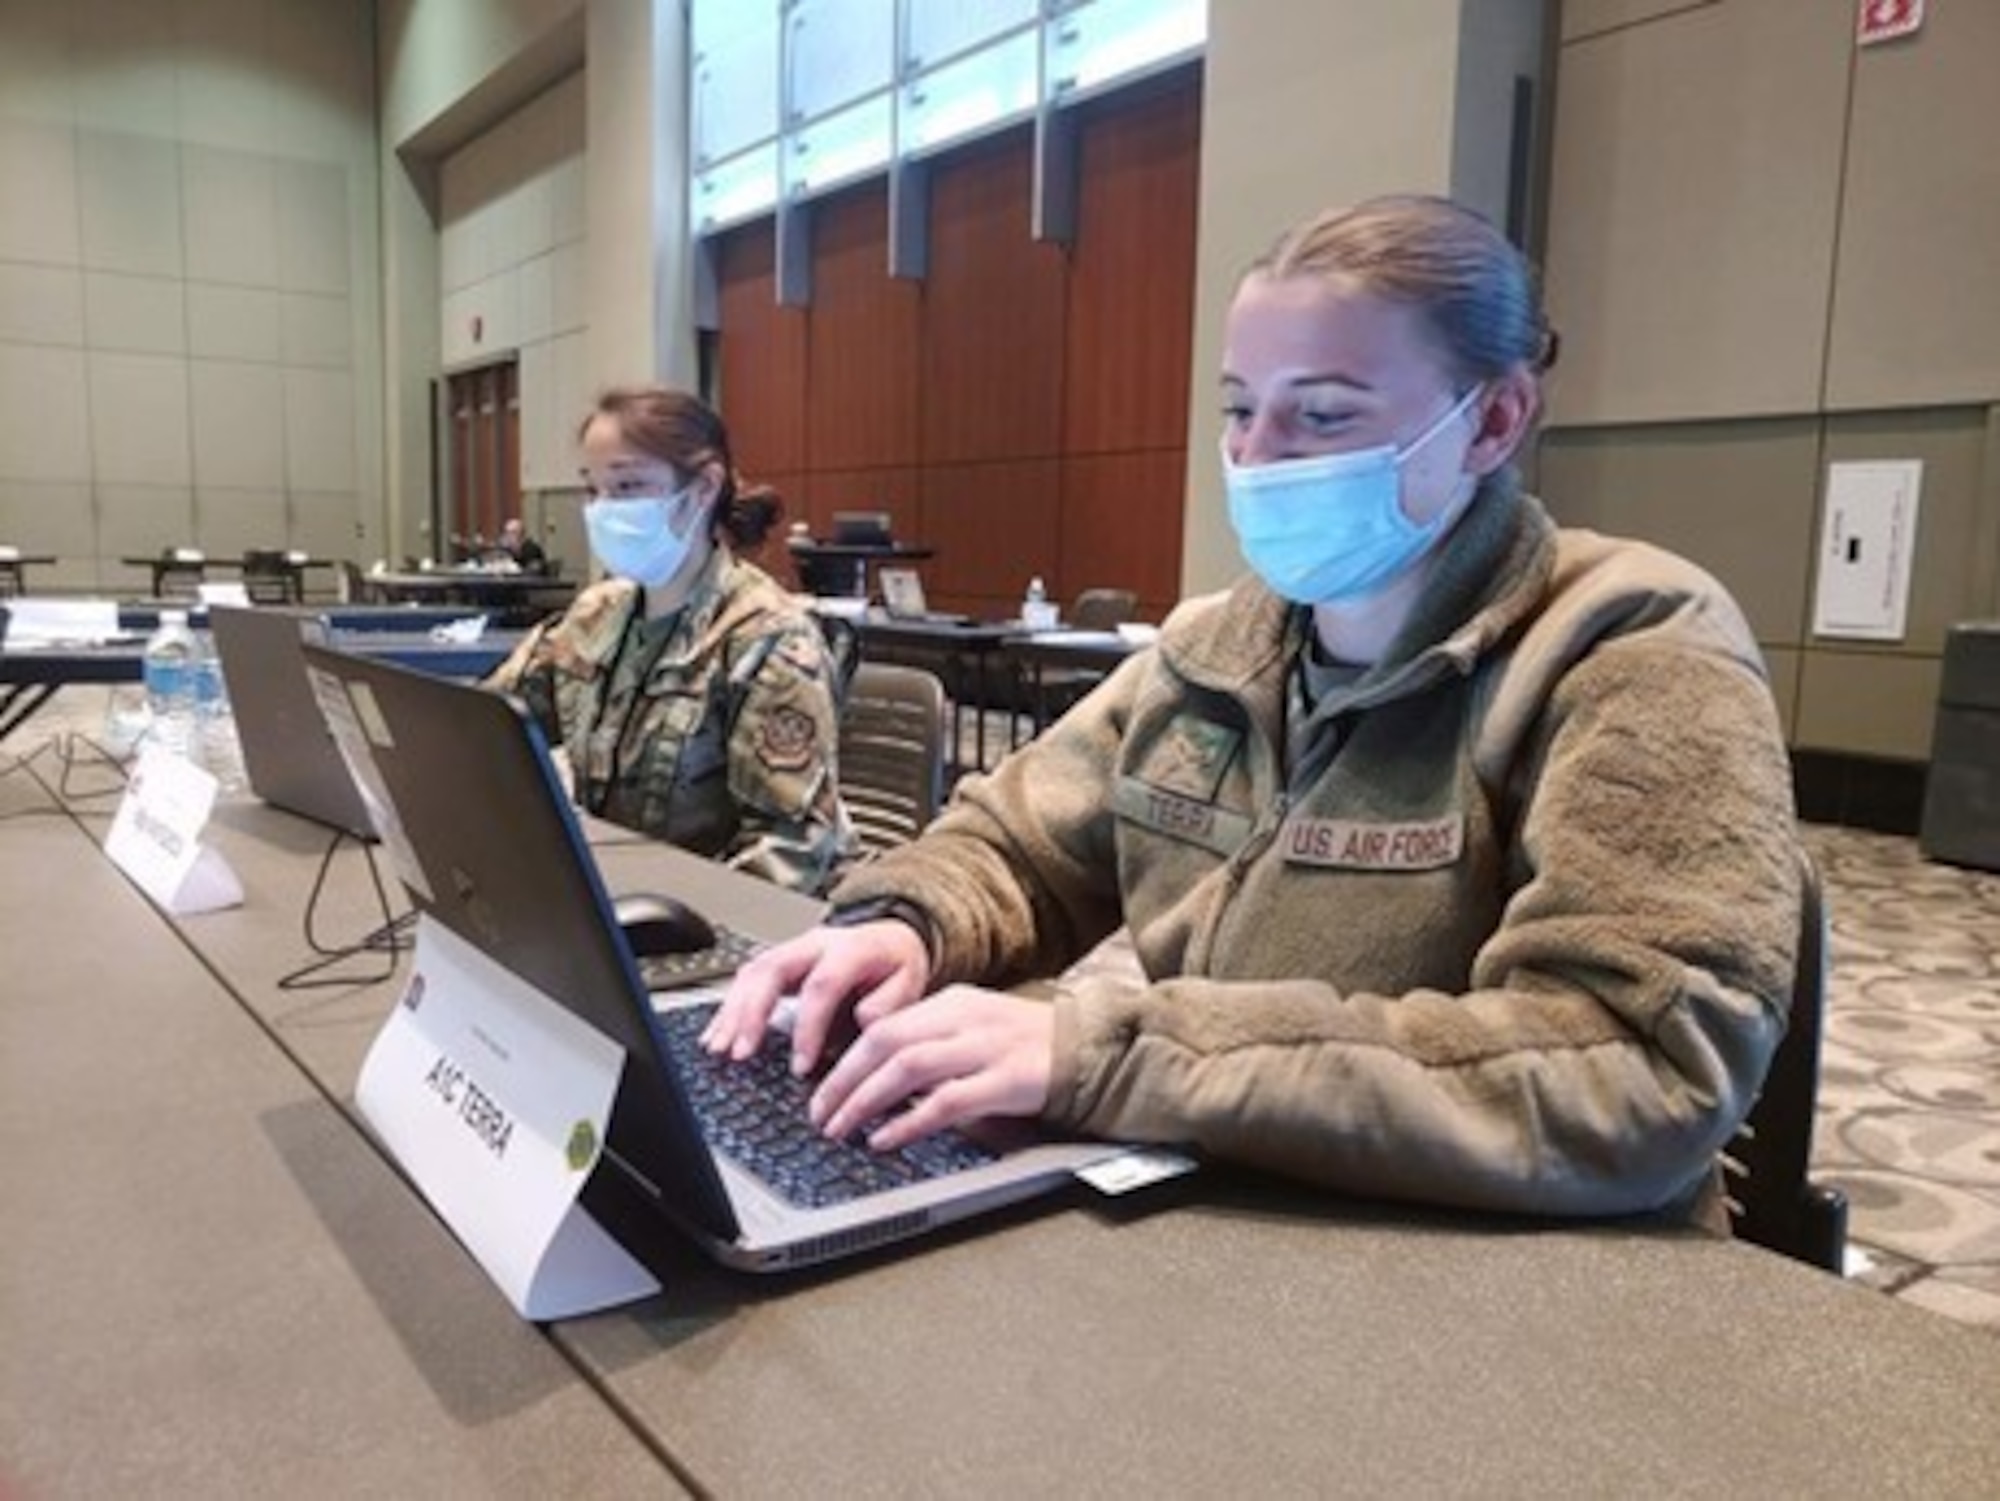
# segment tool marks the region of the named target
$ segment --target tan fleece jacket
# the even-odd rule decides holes
[[[1316,708],[1302,766],[1285,766],[1288,681],[1310,621],[1253,579],[1175,610],[1159,641],[990,777],[963,782],[951,807],[917,843],[854,872],[834,892],[838,905],[895,894],[935,917],[939,962],[933,980],[1001,984],[1056,972],[1125,921],[1150,984],[1137,991],[1104,981],[1058,1000],[1051,1122],[1120,1138],[1176,1143],[1352,1192],[1561,1216],[1690,1211],[1713,1180],[1713,1157],[1746,1112],[1782,1029],[1795,955],[1801,868],[1785,747],[1756,646],[1739,611],[1710,576],[1653,547],[1557,528],[1505,479],[1489,483],[1440,551],[1425,602],[1381,664]]]

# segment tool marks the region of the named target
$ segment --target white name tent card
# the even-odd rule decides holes
[[[441,924],[425,916],[419,920],[412,979],[369,1050],[356,1091],[361,1111],[443,1219],[525,1319],[542,1320],[572,1317],[653,1294],[659,1282],[590,1217],[577,1200],[603,1148],[624,1050]]]
[[[191,915],[240,905],[245,897],[239,880],[220,853],[200,840],[219,789],[215,778],[208,771],[156,745],[142,751],[105,842],[106,853],[151,899],[175,915]]]

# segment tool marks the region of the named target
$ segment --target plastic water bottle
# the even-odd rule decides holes
[[[1022,606],[1021,619],[1025,628],[1031,631],[1051,630],[1056,625],[1056,611],[1048,602],[1044,582],[1039,575],[1030,580]]]
[[[148,640],[143,656],[143,677],[149,714],[148,741],[184,758],[193,758],[197,751],[197,700],[196,663],[202,649],[187,622],[185,610],[171,609],[161,611],[159,626]]]
[[[197,740],[195,760],[212,774],[224,793],[241,790],[245,784],[241,749],[222,666],[209,638],[198,637],[194,667]]]

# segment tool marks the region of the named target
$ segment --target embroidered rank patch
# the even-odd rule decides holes
[[[1241,847],[1251,828],[1249,817],[1148,785],[1127,777],[1118,783],[1113,798],[1114,811],[1122,818],[1154,832],[1227,855]]]
[[[1146,779],[1158,787],[1206,802],[1211,800],[1240,742],[1242,732],[1204,719],[1184,715],[1175,717],[1144,767]]]
[[[1454,813],[1437,819],[1396,822],[1295,818],[1288,821],[1281,833],[1281,846],[1286,863],[1335,868],[1390,871],[1417,871],[1443,868],[1458,862],[1463,846],[1463,814]]]
[[[757,743],[759,759],[774,771],[799,771],[809,765],[816,749],[816,732],[812,718],[802,710],[790,707],[779,707],[767,713],[759,727]]]

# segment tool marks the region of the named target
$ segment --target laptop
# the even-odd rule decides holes
[[[838,545],[893,547],[891,514],[886,511],[835,511],[832,517],[833,532],[832,541]]]
[[[882,567],[877,570],[877,579],[886,612],[891,619],[939,624],[965,624],[970,618],[960,613],[930,611],[921,579],[917,569],[902,567]]]
[[[714,990],[649,994],[539,729],[516,700],[472,686],[307,644],[304,655],[320,692],[345,698],[343,749],[394,813],[386,832],[417,907],[623,1048],[627,1060],[615,1099],[601,1171],[586,1189],[585,1204],[618,1234],[635,1207],[673,1220],[719,1261],[751,1271],[781,1270],[839,1259],[1065,1186],[1080,1170],[1123,1153],[1116,1143],[1043,1140],[1023,1123],[995,1123],[972,1134],[945,1133],[901,1154],[824,1141],[803,1118],[808,1082],[791,1079],[780,1036],[755,1060],[738,1064],[710,1058],[695,1041],[719,998]],[[760,1167],[757,1142],[726,1117],[755,1103],[774,1106],[805,1156],[819,1148],[847,1157],[829,1186],[805,1163]]]
[[[326,724],[306,674],[303,646],[306,633],[322,631],[318,623],[292,614],[246,606],[209,605],[209,626],[227,686],[249,787],[262,801],[371,842],[377,836],[368,806]]]

